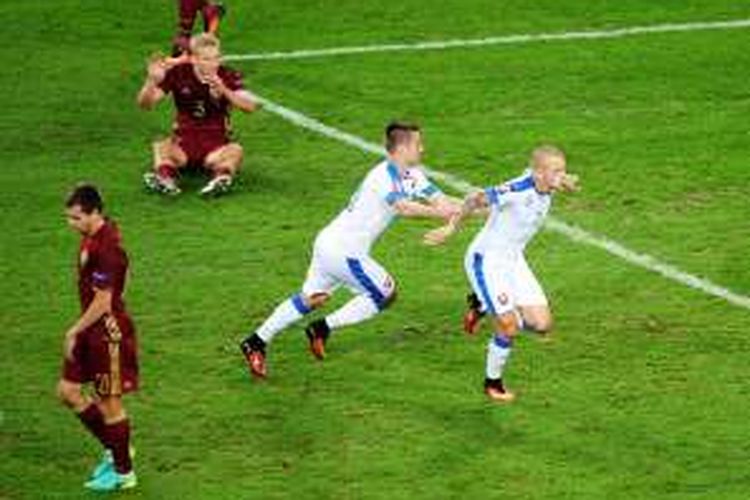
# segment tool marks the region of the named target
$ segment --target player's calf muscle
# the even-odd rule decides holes
[[[164,139],[164,140],[153,142],[154,156],[156,164],[169,163],[174,165],[172,166],[179,166],[185,163],[184,153],[175,146],[171,139]]]
[[[528,321],[524,320],[530,329],[537,333],[545,334],[550,333],[553,327],[553,322],[550,316],[542,319],[536,318],[532,319]]]
[[[228,170],[233,172],[239,169],[241,163],[243,158],[243,150],[241,146],[235,143],[231,143],[214,153],[209,154],[206,159],[206,165],[212,169]]]
[[[120,397],[103,397],[99,402],[99,406],[107,422],[111,424],[125,419],[127,416]]]
[[[533,310],[531,311],[522,309],[521,313],[526,328],[535,332],[543,334],[549,333],[553,327],[553,320],[549,310]]]
[[[330,295],[323,293],[316,293],[304,297],[304,301],[306,306],[310,309],[316,309],[324,305],[329,299]]]

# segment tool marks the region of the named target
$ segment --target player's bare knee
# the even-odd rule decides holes
[[[523,322],[526,329],[542,335],[550,333],[553,328],[553,321],[551,315],[547,314],[543,314],[539,315],[534,315],[530,317],[524,317]]]
[[[171,139],[164,139],[162,140],[158,140],[152,143],[152,148],[156,157],[161,161],[162,161],[170,156]]]
[[[381,302],[380,307],[381,309],[385,309],[391,307],[395,302],[398,296],[397,288],[394,283],[392,288],[388,294],[384,298]]]
[[[316,309],[322,306],[330,299],[330,295],[326,293],[315,293],[305,297],[305,302],[306,306],[310,309]]]
[[[547,317],[549,318],[544,318],[535,320],[531,325],[534,331],[540,334],[548,334],[552,331],[553,327],[553,322],[551,317]]]
[[[516,316],[513,312],[509,312],[501,315],[495,318],[495,327],[497,332],[504,334],[508,336],[513,336],[517,334],[518,330],[518,324]]]
[[[120,397],[116,396],[110,396],[104,397],[99,401],[99,407],[106,421],[111,422],[125,418],[125,411]]]
[[[243,159],[244,154],[243,149],[240,145],[236,143],[228,144],[224,155],[222,163],[224,163],[226,167],[232,170],[237,170],[240,166]]]
[[[185,153],[170,137],[153,143],[155,162],[158,165],[165,163],[171,164],[175,167],[181,167],[185,165],[188,160]]]
[[[244,155],[244,151],[241,145],[237,143],[231,143],[226,146],[226,153],[234,158],[238,161],[240,161]]]

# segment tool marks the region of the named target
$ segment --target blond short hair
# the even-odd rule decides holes
[[[206,49],[210,48],[214,48],[220,52],[220,42],[218,38],[213,34],[209,33],[202,33],[192,37],[190,41],[190,51],[194,54]]]
[[[556,146],[548,144],[544,144],[537,147],[532,151],[530,161],[530,168],[538,168],[542,164],[544,159],[551,157],[556,157],[565,160],[565,154],[561,149]]]

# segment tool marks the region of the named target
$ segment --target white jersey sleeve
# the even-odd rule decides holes
[[[511,192],[502,185],[500,186],[490,186],[485,188],[484,192],[486,196],[487,202],[491,210],[497,210],[503,208],[509,201],[508,193]]]
[[[534,183],[533,178],[529,173],[525,173],[525,175],[497,186],[491,186],[484,189],[488,203],[492,209],[502,209],[511,202],[515,193],[519,193],[534,188]]]
[[[420,199],[427,200],[442,194],[439,188],[429,180],[421,167],[411,167],[405,172],[403,182],[405,192],[408,197],[412,199]]]
[[[480,253],[493,252],[498,252],[506,254],[520,254],[528,242],[539,229],[550,207],[551,197],[548,193],[543,193],[536,190],[533,175],[529,170],[522,176],[500,185],[486,188],[485,192],[490,209],[490,214],[482,229],[475,238],[470,247],[472,251]]]
[[[378,197],[388,205],[392,205],[397,201],[406,197],[406,195],[401,177],[396,166],[390,163],[386,163],[385,168],[381,168],[373,172],[373,176],[365,181],[364,186],[370,185],[372,189],[376,192]]]

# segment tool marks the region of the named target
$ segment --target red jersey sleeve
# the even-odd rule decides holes
[[[112,289],[114,286],[117,278],[122,272],[122,261],[116,246],[110,244],[106,244],[99,247],[96,251],[92,261],[92,286],[97,289],[103,290]]]
[[[163,92],[168,93],[173,92],[177,78],[177,74],[176,69],[180,66],[176,66],[169,69],[166,73],[165,77],[162,81],[158,86]]]
[[[233,91],[244,89],[243,76],[241,72],[229,69],[224,68],[220,76],[227,87],[228,88]]]

